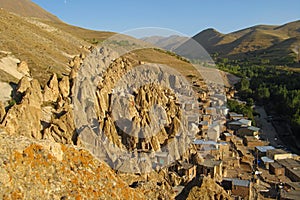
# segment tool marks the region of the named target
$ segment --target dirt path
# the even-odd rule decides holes
[[[282,140],[281,142],[276,131],[272,124],[272,123],[267,121],[267,115],[265,111],[264,107],[258,106],[256,106],[254,110],[260,114],[260,117],[256,119],[257,123],[261,129],[262,135],[261,133],[261,138],[265,140],[269,141],[272,146],[276,147],[283,144]]]

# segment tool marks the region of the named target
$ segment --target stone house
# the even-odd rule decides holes
[[[270,163],[269,168],[269,172],[276,175],[277,176],[285,175],[285,168],[277,162],[272,162],[274,163]]]
[[[197,168],[196,165],[190,164],[192,163],[182,162],[178,162],[178,161],[173,164],[173,165],[169,167],[169,171],[172,171],[176,173],[181,177],[183,178],[186,183],[190,181],[194,178],[196,177]]]
[[[210,175],[211,179],[212,178],[222,177],[222,161],[219,160],[205,159],[203,163],[200,164],[198,168],[199,172],[199,173],[203,174],[207,176]]]
[[[196,171],[197,173],[196,169],[198,169],[195,167],[197,166],[189,163],[182,163],[181,166],[182,166],[181,173],[178,173],[184,175],[187,179],[187,181],[191,181],[192,179],[196,177]]]
[[[230,142],[233,136],[233,135],[227,132],[223,132],[225,133],[222,133],[221,139],[227,142]]]
[[[292,154],[285,151],[281,149],[271,149],[266,152],[266,156],[274,160],[287,159],[292,158]]]
[[[261,158],[262,163],[266,169],[269,169],[270,164],[275,162],[274,161],[274,160],[269,158],[269,157],[264,156],[262,157]]]
[[[156,152],[155,154],[156,160],[158,164],[158,165],[163,166],[169,165],[170,164],[170,160],[171,160],[170,156],[168,152]]]
[[[260,140],[253,136],[246,136],[243,138],[243,142],[245,146],[254,150],[255,147],[258,146],[264,145],[265,143],[264,141]]]
[[[292,159],[281,159],[276,161],[285,168],[285,175],[293,181],[296,182],[300,182],[300,162]]]
[[[255,154],[260,158],[266,156],[266,152],[269,150],[271,150],[276,149],[272,146],[256,146],[255,149]]]
[[[240,137],[249,136],[253,136],[258,138],[259,134],[260,128],[252,126],[248,127],[241,128],[237,131],[237,135]]]
[[[236,120],[243,119],[244,118],[243,114],[238,114],[234,112],[229,112],[229,119],[232,120]]]
[[[250,197],[251,195],[251,182],[248,180],[244,180],[232,178],[223,178],[222,185],[225,190],[230,191],[231,191],[231,195],[244,198],[245,199]]]

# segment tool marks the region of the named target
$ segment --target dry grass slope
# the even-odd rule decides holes
[[[59,21],[59,19],[55,16],[46,11],[31,1],[29,0],[0,0],[0,8],[2,8],[10,12],[16,13],[21,16],[28,17],[32,17],[50,20],[55,21]]]

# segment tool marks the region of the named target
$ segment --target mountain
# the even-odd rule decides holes
[[[158,36],[153,36],[142,38],[143,41],[153,44],[159,47],[163,48],[167,50],[171,50],[171,51],[177,48],[182,44],[188,40],[190,38],[176,35],[172,35],[168,37]]]
[[[219,58],[227,58],[239,60],[246,60],[254,62],[269,62],[273,64],[291,64],[296,61],[296,57],[295,48],[300,45],[300,20],[292,22],[280,26],[260,25],[254,26],[230,33],[226,34],[221,33],[214,29],[210,28],[200,32],[191,38],[191,40],[185,42],[175,48],[171,45],[179,41],[183,41],[187,39],[185,37],[175,36],[164,38],[155,39],[155,37],[149,38],[144,38],[144,40],[166,49],[171,50],[177,53],[187,51],[192,41],[195,41],[202,45],[205,50],[211,55],[217,56]]]
[[[10,12],[16,13],[17,14],[21,16],[28,17],[32,17],[49,20],[54,21],[60,21],[57,17],[51,14],[40,7],[31,1],[29,0],[0,0],[0,8],[2,8]]]
[[[30,1],[26,0],[22,1],[14,0],[0,0],[0,7],[3,7],[0,10],[0,58],[9,55],[27,63],[30,69],[31,75],[36,78],[44,85],[53,73],[64,74],[68,74],[70,70],[67,62],[76,55],[78,55],[83,52],[85,53],[87,48],[93,44],[90,42],[99,42],[114,34],[110,32],[93,31],[69,25],[61,21],[57,18]],[[15,82],[16,74],[7,69],[5,71],[0,65],[0,81]],[[14,13],[8,11],[16,11]]]

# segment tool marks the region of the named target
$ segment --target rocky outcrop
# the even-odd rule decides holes
[[[19,82],[17,88],[17,93],[21,94],[25,92],[31,85],[30,80],[28,77],[22,77]]]
[[[44,139],[48,139],[62,144],[76,144],[77,140],[75,129],[75,125],[73,120],[74,118],[72,109],[70,105],[66,104],[60,111],[59,113],[55,113],[54,117],[55,118],[51,119],[49,127],[45,128],[43,131],[43,137]]]
[[[18,88],[17,92],[23,96],[20,103],[15,105],[10,109],[6,115],[4,120],[3,120],[2,124],[6,129],[9,133],[17,135],[22,135],[39,139],[42,137],[40,132],[42,128],[41,125],[41,108],[43,96],[42,97],[41,89],[40,85],[38,81],[34,79],[30,81],[26,77],[21,79],[19,83],[17,88]]]
[[[154,152],[169,152],[170,160],[177,160],[186,150],[190,141],[188,135],[187,116],[181,112],[182,103],[193,100],[187,99],[181,96],[188,96],[192,89],[187,87],[188,84],[170,69],[158,64],[147,64],[136,67],[141,63],[137,60],[133,59],[131,54],[121,57],[113,53],[109,48],[102,48],[94,51],[91,55],[86,58],[84,63],[78,72],[78,76],[74,93],[75,111],[80,143],[87,147],[93,152],[97,152],[97,156],[111,161],[113,165],[119,170],[124,169],[128,170],[135,169],[139,172],[144,173],[149,168],[155,167],[156,160]],[[136,151],[149,153],[144,159],[138,159],[139,155]],[[128,154],[120,156],[121,150],[128,150]],[[130,162],[133,160],[143,160],[144,163],[140,163]],[[120,163],[132,167],[118,167]],[[93,129],[89,131],[87,127],[91,127]],[[197,111],[192,111],[193,115]],[[129,152],[135,152],[134,155]]]
[[[219,200],[230,200],[232,199],[221,186],[220,186],[212,179],[208,177],[203,177],[202,183],[200,187],[197,186],[193,187],[189,193],[187,200],[206,200],[210,199]]]
[[[30,70],[27,63],[28,62],[22,61],[19,63],[18,62],[17,70],[24,75],[29,77],[30,75]]]
[[[175,194],[172,190],[169,179],[177,186],[182,180],[174,174],[168,175],[157,160],[156,153],[168,153],[168,162],[179,158],[184,154],[189,143],[187,121],[180,108],[184,107],[176,92],[182,94],[189,91],[181,80],[170,71],[166,70],[160,65],[148,66],[136,70],[132,70],[142,62],[131,58],[131,54],[120,58],[108,49],[103,48],[99,50],[93,49],[95,55],[100,55],[102,59],[90,60],[83,64],[84,55],[76,56],[69,64],[71,71],[69,76],[58,77],[54,74],[42,90],[38,82],[25,76],[20,80],[16,92],[17,102],[6,113],[2,124],[5,129],[16,141],[12,140],[7,143],[23,141],[17,149],[10,150],[13,166],[6,166],[11,168],[16,167],[26,171],[29,165],[32,170],[27,174],[18,173],[14,177],[25,177],[18,180],[12,178],[6,182],[7,175],[5,171],[0,171],[4,178],[0,180],[3,184],[8,198],[41,198],[44,194],[44,190],[53,196],[43,196],[47,199],[68,198],[79,198],[86,199],[96,197],[114,199],[137,199],[141,198],[152,199],[173,199]],[[134,190],[127,187],[135,182],[121,183],[112,170],[104,164],[95,159],[105,160],[115,171],[141,174],[138,180],[144,182]],[[25,181],[38,184],[34,194],[30,186],[25,185]],[[84,149],[73,148],[65,145],[75,145]],[[92,152],[93,156],[88,153],[84,148]],[[89,123],[80,123],[81,119]],[[158,169],[159,174],[151,169]],[[35,181],[30,176],[36,177]]]
[[[60,93],[63,98],[65,98],[69,97],[70,93],[70,84],[69,77],[67,76],[63,76],[62,80],[59,81],[59,87]]]
[[[97,160],[86,150],[64,145],[46,140],[34,140],[27,137],[17,136],[5,133],[0,130],[0,185],[0,199],[96,199],[146,199],[142,192],[130,188],[126,183],[116,176],[115,172],[106,164]]]
[[[59,88],[57,76],[58,75],[54,74],[53,75],[50,80],[48,84],[45,86],[44,91],[44,101],[47,102],[56,102],[59,96]]]
[[[165,178],[166,174],[165,175],[165,171],[161,170],[160,172],[153,171],[150,173],[142,175],[128,174],[122,173],[117,175],[123,180],[129,185],[137,190],[142,192],[145,196],[146,199],[156,200],[157,199],[174,199],[175,195],[176,195],[172,190],[172,188],[169,183]]]

